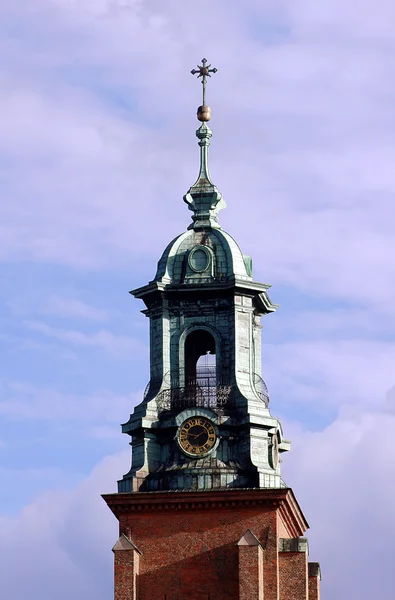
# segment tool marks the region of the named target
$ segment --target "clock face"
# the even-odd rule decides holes
[[[217,436],[215,428],[212,422],[206,418],[197,416],[188,418],[181,426],[178,435],[178,442],[181,449],[184,453],[190,456],[200,457],[208,454],[214,447],[217,440]]]

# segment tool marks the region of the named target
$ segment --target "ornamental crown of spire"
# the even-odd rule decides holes
[[[211,138],[213,134],[207,123],[211,118],[212,111],[210,107],[206,105],[206,93],[207,77],[211,77],[211,73],[217,73],[217,68],[211,68],[211,64],[207,65],[207,59],[203,58],[201,64],[190,72],[202,79],[203,91],[203,100],[202,105],[197,108],[197,117],[201,124],[197,130],[196,135],[199,141],[200,151],[200,166],[198,178],[185,195],[184,200],[188,205],[189,209],[194,212],[192,219],[193,223],[187,228],[196,230],[208,228],[215,228],[220,229],[221,227],[218,221],[218,212],[227,206],[221,194],[210,178],[208,162],[208,150]]]

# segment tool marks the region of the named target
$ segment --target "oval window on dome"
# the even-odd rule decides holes
[[[191,251],[188,259],[190,267],[196,272],[201,272],[205,271],[208,267],[210,263],[210,256],[208,251],[203,247],[197,247]]]

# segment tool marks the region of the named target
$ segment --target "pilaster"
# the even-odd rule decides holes
[[[308,562],[308,584],[309,594],[308,596],[309,600],[320,600],[320,585],[321,575],[320,564],[317,562]]]
[[[308,577],[308,543],[306,538],[298,537],[300,538],[279,538],[279,561],[280,583],[280,596],[279,600],[309,600]]]
[[[132,542],[126,535],[122,534],[113,548],[114,556],[114,600],[137,600],[138,596],[138,580],[139,570],[140,552]]]
[[[263,555],[263,549],[262,545],[255,535],[248,529],[238,542],[239,586],[239,596],[238,600],[264,600],[264,588]]]

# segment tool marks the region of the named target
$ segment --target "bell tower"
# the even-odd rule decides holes
[[[171,241],[160,258],[154,280],[130,293],[145,303],[144,313],[150,320],[150,379],[143,398],[121,430],[131,437],[132,467],[118,483],[118,494],[103,496],[120,523],[120,537],[115,547],[115,600],[249,599],[314,600],[319,598],[319,563],[307,563],[307,539],[302,537],[308,526],[292,492],[281,478],[279,454],[290,449],[290,443],[284,439],[280,421],[270,413],[268,391],[262,378],[261,349],[261,318],[277,309],[268,296],[269,285],[254,281],[251,258],[243,254],[235,240],[221,228],[217,213],[227,205],[209,175],[208,153],[212,132],[208,125],[212,111],[206,104],[206,79],[218,71],[204,60],[192,73],[203,80],[203,102],[196,112],[200,125],[196,132],[200,149],[200,166],[197,180],[183,197],[192,213],[192,222],[186,231]]]

